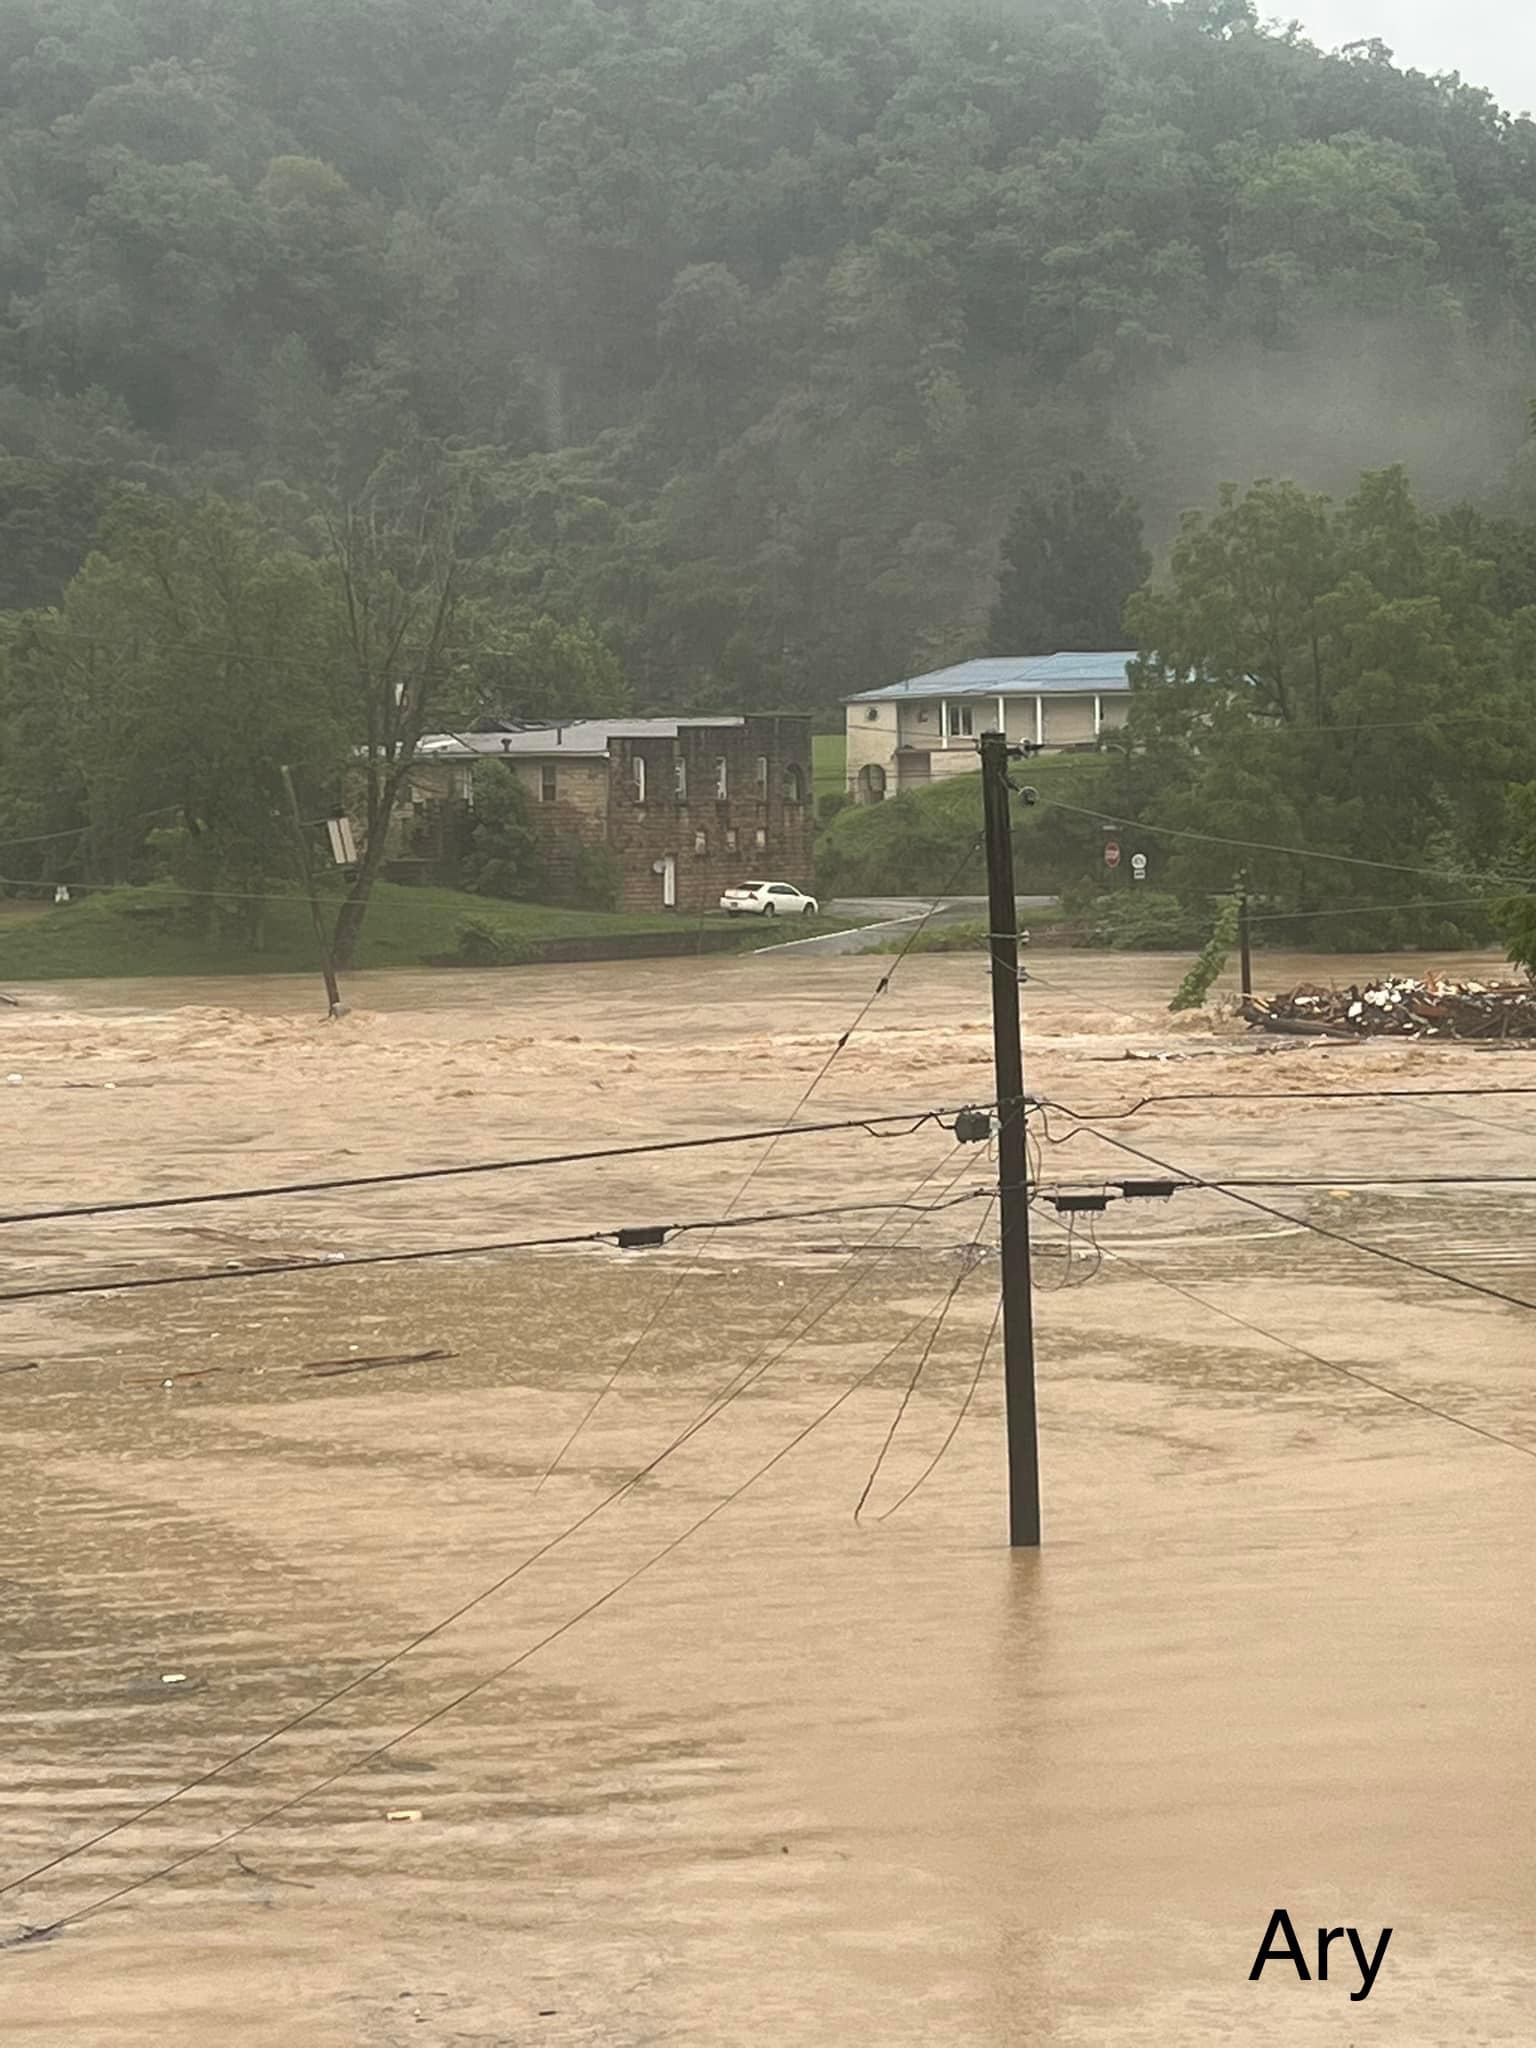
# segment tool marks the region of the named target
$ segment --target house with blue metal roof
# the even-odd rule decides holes
[[[1131,651],[1113,651],[977,659],[869,691],[846,700],[848,791],[862,804],[979,767],[976,739],[983,731],[1001,730],[1014,742],[1031,741],[1049,750],[1094,747],[1102,733],[1122,725],[1129,709]]]

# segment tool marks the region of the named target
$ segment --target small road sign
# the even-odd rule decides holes
[[[1104,857],[1105,865],[1112,870],[1119,866],[1121,859],[1121,848],[1117,840],[1111,839],[1105,842],[1104,851]]]
[[[1132,855],[1131,862],[1133,877],[1136,881],[1145,881],[1148,867],[1147,855],[1140,853]]]

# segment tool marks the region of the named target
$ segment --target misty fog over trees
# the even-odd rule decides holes
[[[1340,488],[1362,467],[1408,457],[1440,497],[1493,489],[1513,444],[1536,305],[1536,132],[1472,89],[1400,74],[1372,48],[1338,59],[1254,26],[1246,0],[1060,0],[979,6],[922,0],[12,0],[0,17],[0,286],[6,311],[0,366],[7,605],[52,602],[90,540],[100,484],[121,475],[240,494],[274,480],[303,489],[423,438],[485,452],[497,481],[480,540],[511,597],[599,625],[644,703],[812,704],[985,644],[1001,535],[1026,482],[1086,470],[1131,491],[1158,545],[1221,481],[1274,472]]]
[[[0,802],[12,831],[90,822],[97,856],[118,866],[157,804],[203,835],[200,873],[229,873],[209,849],[228,835],[247,881],[271,867],[217,773],[173,770],[149,734],[219,720],[224,753],[271,773],[282,749],[338,758],[381,682],[355,609],[392,622],[393,748],[434,715],[833,706],[842,695],[1027,634],[1047,645],[1107,635],[1149,556],[1166,563],[1184,512],[1269,475],[1348,496],[1362,471],[1404,462],[1420,507],[1519,511],[1526,400],[1536,383],[1536,131],[1469,86],[1400,72],[1377,44],[1332,57],[1258,21],[1242,0],[8,0],[0,24],[0,610],[9,613]],[[1536,596],[1527,542],[1466,512],[1495,569],[1477,612],[1509,620]],[[1168,609],[1141,608],[1156,677],[1166,675]],[[300,701],[271,678],[325,677]]]

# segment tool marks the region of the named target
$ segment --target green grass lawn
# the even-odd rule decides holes
[[[0,919],[0,982],[102,977],[317,972],[316,944],[307,904],[298,896],[276,898],[268,907],[266,928],[259,951],[241,937],[199,932],[188,917],[188,900],[170,884],[108,891],[35,916]],[[695,928],[699,921],[693,914],[626,915],[502,901],[444,889],[378,884],[353,965],[360,970],[421,966],[456,951],[460,930],[469,919],[489,929],[514,958],[519,945],[545,940],[614,936]],[[840,927],[826,920],[783,922],[757,920],[729,926],[720,912],[710,912],[702,921],[706,928],[731,928],[744,949]]]
[[[846,793],[846,734],[821,734],[813,736],[813,794],[818,799],[826,795]]]
[[[984,887],[984,864],[980,855],[981,785],[979,772],[956,775],[878,803],[844,809],[820,832],[816,870],[824,897],[921,894],[945,888],[968,894]],[[1026,893],[1052,894],[1064,883],[1092,875],[1099,839],[1098,827],[1042,806],[1015,805],[1014,824],[1017,882]],[[1089,752],[1043,756],[1016,764],[1015,781],[1036,787],[1043,798],[1092,807],[1108,766],[1105,755]]]

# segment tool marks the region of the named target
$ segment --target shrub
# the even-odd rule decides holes
[[[537,899],[543,880],[543,865],[535,829],[530,819],[528,798],[514,768],[506,762],[490,761],[477,774],[470,850],[461,865],[462,886],[472,893],[507,899]]]
[[[1237,898],[1228,898],[1221,904],[1210,934],[1197,960],[1180,985],[1169,1005],[1170,1012],[1202,1008],[1214,984],[1224,970],[1230,950],[1238,939],[1239,909]]]
[[[1134,884],[1112,894],[1098,897],[1080,910],[1084,918],[1082,945],[1120,950],[1189,950],[1200,946],[1209,928],[1209,912],[1185,904],[1178,897]]]
[[[456,934],[455,959],[466,966],[492,966],[504,964],[505,952],[502,937],[492,925],[483,919],[468,918],[461,920]]]
[[[574,861],[567,899],[575,906],[595,910],[614,911],[619,908],[622,892],[622,869],[616,855],[606,846],[583,845],[579,848]]]

